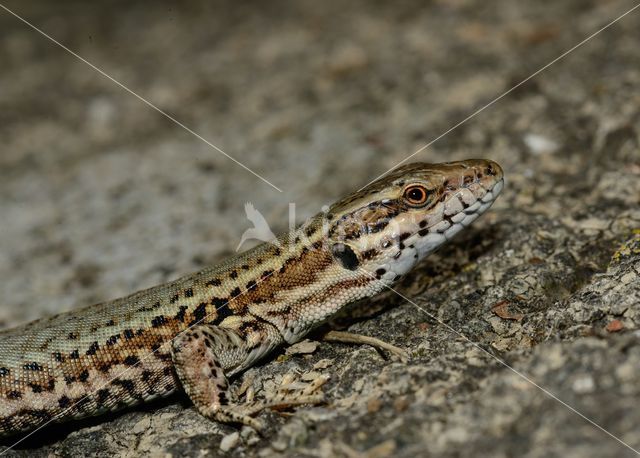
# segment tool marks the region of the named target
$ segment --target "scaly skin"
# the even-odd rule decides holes
[[[327,214],[318,214],[294,233],[279,237],[280,246],[267,243],[197,273],[122,298],[38,320],[23,326],[0,332],[0,436],[37,428],[49,422],[96,415],[170,394],[184,388],[198,410],[208,418],[260,426],[251,416],[264,407],[277,404],[293,405],[318,400],[307,390],[292,401],[239,405],[232,403],[226,377],[242,372],[279,345],[294,343],[346,305],[381,292],[490,207],[502,188],[502,171],[496,163],[482,159],[442,164],[409,164],[334,204]]]

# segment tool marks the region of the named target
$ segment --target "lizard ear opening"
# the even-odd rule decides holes
[[[335,259],[346,269],[354,271],[359,267],[359,262],[358,258],[356,254],[351,247],[342,243],[335,243],[332,247],[332,253]]]

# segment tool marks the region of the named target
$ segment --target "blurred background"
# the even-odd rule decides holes
[[[174,2],[6,2],[2,4],[283,190],[278,192],[1,8],[0,13],[0,327],[8,327],[52,313],[121,296],[177,277],[232,255],[248,223],[242,206],[251,201],[276,231],[288,230],[288,203],[295,202],[298,222],[383,173],[635,5],[630,0],[523,1],[435,0],[428,1]],[[633,12],[411,159],[436,162],[475,157],[493,158],[504,167],[508,185],[491,213],[403,284],[403,290],[440,319],[495,352],[629,444],[640,446],[638,402],[640,295],[637,285],[640,217],[640,52],[640,9]],[[353,348],[326,346],[305,365],[333,357],[345,367],[328,388],[335,405],[308,417],[278,418],[279,426],[257,443],[242,439],[234,452],[361,456],[523,456],[633,456],[633,452],[405,303],[396,301],[393,308],[355,327],[414,351],[414,360],[405,366]],[[140,453],[188,453],[205,448],[218,451],[219,435],[234,430],[205,425],[171,404],[166,412],[187,423],[171,427],[172,435],[144,429],[146,441],[136,442],[130,425],[153,417],[153,412],[128,414],[105,426],[120,442],[80,433],[54,444],[37,444],[43,453],[74,453],[89,445],[122,454],[128,444]]]

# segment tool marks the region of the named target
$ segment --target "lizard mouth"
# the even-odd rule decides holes
[[[393,282],[413,268],[418,262],[442,246],[489,209],[503,189],[505,180],[501,174],[491,179],[477,180],[470,184],[446,192],[438,217],[433,219],[426,225],[415,224],[396,247],[394,252],[376,266],[375,271],[385,273],[376,277],[384,281]]]
[[[429,228],[431,233],[438,233],[443,235],[448,241],[461,230],[468,226],[491,207],[504,187],[504,179],[502,178],[488,185],[484,184],[480,181],[476,182],[476,186],[482,189],[482,195],[478,196],[477,187],[474,191],[469,187],[465,187],[454,192],[446,199],[443,217],[442,221]]]

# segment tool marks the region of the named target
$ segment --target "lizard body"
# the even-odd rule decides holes
[[[32,430],[50,422],[96,415],[140,403],[184,389],[200,413],[214,420],[245,423],[258,428],[260,423],[251,416],[267,405],[235,405],[227,379],[251,366],[278,346],[295,343],[346,305],[381,292],[489,208],[503,187],[502,169],[490,160],[472,160],[441,164],[408,164],[331,206],[328,213],[319,213],[294,232],[280,237],[277,244],[266,243],[186,277],[115,300],[45,318],[0,333],[0,436]],[[306,390],[292,405],[317,402],[318,397]]]

